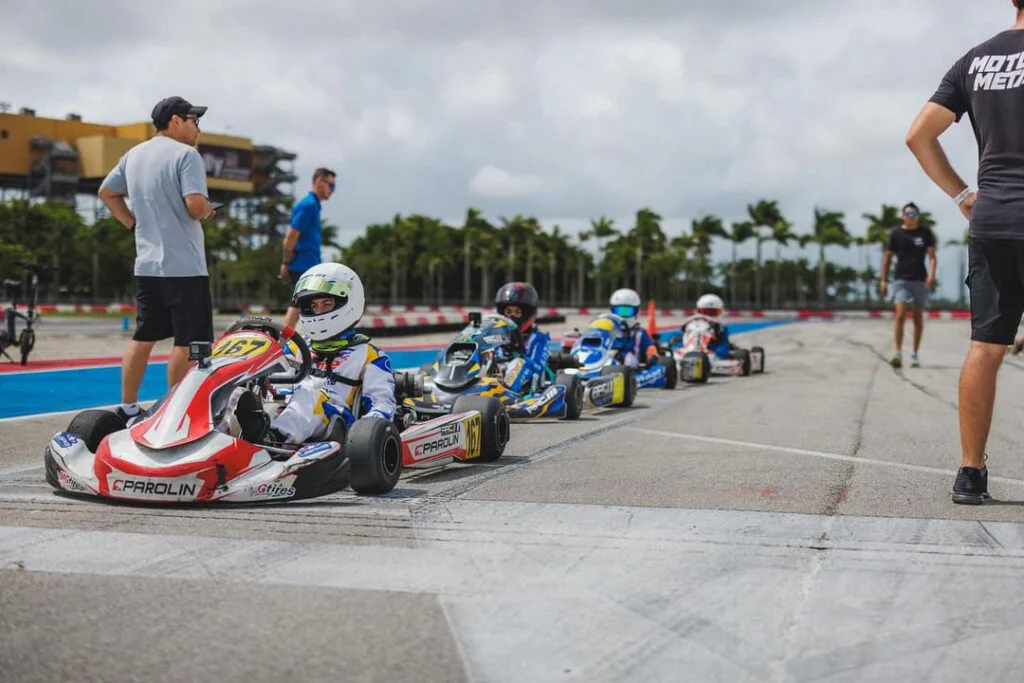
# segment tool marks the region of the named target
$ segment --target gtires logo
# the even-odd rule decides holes
[[[262,499],[272,499],[289,498],[295,495],[295,488],[284,484],[280,482],[268,482],[249,488],[249,492],[252,497]]]
[[[58,471],[58,480],[60,484],[65,490],[81,492],[86,492],[89,490],[86,487],[76,481],[73,477],[63,470]]]
[[[199,483],[169,482],[157,482],[149,480],[119,479],[114,479],[111,484],[111,492],[142,494],[148,496],[184,497],[194,497],[200,488]]]

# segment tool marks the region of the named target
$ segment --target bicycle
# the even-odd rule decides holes
[[[17,310],[18,303],[16,295],[12,295],[12,291],[20,291],[23,284],[22,280],[5,279],[3,283],[8,296],[13,303],[4,310],[4,327],[0,331],[0,353],[14,364],[14,359],[7,353],[7,348],[17,344],[20,352],[20,364],[25,366],[35,343],[35,331],[32,325],[41,317],[36,310],[40,274],[56,270],[53,266],[18,261],[13,264],[30,272],[30,289],[27,312],[23,313]],[[23,320],[25,326],[18,334],[16,330],[18,318]]]

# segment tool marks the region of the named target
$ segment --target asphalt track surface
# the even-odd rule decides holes
[[[1024,462],[1019,456],[1024,363],[1009,358],[1004,368],[989,452],[991,504],[955,507],[949,494],[958,460],[957,377],[969,334],[965,323],[929,322],[920,368],[895,371],[887,365],[888,322],[802,322],[753,332],[736,340],[766,347],[768,373],[757,377],[715,379],[707,386],[645,391],[632,409],[596,411],[575,422],[516,423],[507,452],[497,463],[407,474],[386,498],[363,498],[344,493],[296,505],[202,509],[128,507],[59,498],[44,484],[41,447],[68,419],[67,415],[0,421],[0,680],[421,681],[1019,681],[1023,678]]]

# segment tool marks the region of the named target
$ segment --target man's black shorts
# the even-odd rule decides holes
[[[1024,240],[1017,240],[970,237],[969,242],[969,266],[966,281],[970,291],[972,341],[1005,345],[1013,344],[1024,310]]]
[[[158,341],[173,337],[175,346],[188,346],[191,341],[213,341],[212,303],[208,276],[184,277],[159,277],[137,276],[137,310],[136,329],[132,339],[139,341]]]

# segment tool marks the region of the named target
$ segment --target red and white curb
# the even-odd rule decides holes
[[[479,307],[445,306],[384,306],[367,306],[364,326],[377,328],[452,324],[468,321],[468,312],[483,310]],[[895,316],[893,310],[822,310],[810,309],[788,310],[732,309],[726,311],[723,317],[733,319],[891,319]],[[37,311],[42,314],[81,313],[135,313],[135,305],[114,303],[106,305],[68,304],[46,304],[37,306]],[[593,316],[606,311],[602,308],[588,308],[550,307],[540,311],[542,316],[572,315]],[[925,312],[925,318],[945,320],[970,320],[970,312],[962,310],[934,310]],[[696,314],[696,309],[672,309],[660,308],[655,311],[658,318],[682,318]],[[244,311],[248,314],[270,314],[270,308],[249,305]],[[641,311],[641,317],[647,317],[646,309]],[[9,305],[4,303],[0,308]]]

